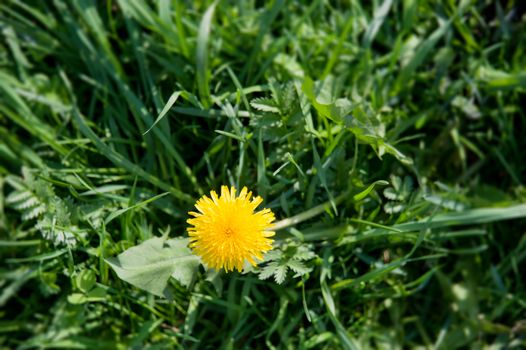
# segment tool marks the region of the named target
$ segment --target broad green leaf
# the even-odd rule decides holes
[[[103,288],[98,286],[94,288],[88,293],[73,293],[68,295],[67,299],[69,303],[78,305],[90,302],[100,302],[106,300],[106,290]]]
[[[106,297],[106,289],[102,288],[104,287],[97,286],[90,291],[87,294],[88,301],[101,301],[105,299]]]
[[[412,165],[413,161],[410,157],[405,155],[392,145],[386,140],[386,125],[381,119],[379,114],[366,105],[354,105],[349,114],[345,116],[345,125],[355,136],[359,140],[372,146],[380,158],[386,152],[396,157],[401,162],[408,165]]]
[[[69,303],[76,305],[82,304],[86,302],[87,300],[86,296],[84,294],[80,293],[73,293],[69,295],[68,295],[67,299]]]
[[[94,286],[96,282],[96,277],[95,273],[91,270],[82,270],[75,278],[75,282],[78,289],[82,291],[84,293],[88,293]]]
[[[307,97],[309,101],[318,113],[320,115],[340,124],[350,112],[352,108],[350,100],[344,98],[334,99],[330,90],[332,78],[330,76],[316,85],[311,78],[305,77],[302,86],[302,91]]]
[[[165,241],[163,238],[155,237],[127,250],[116,257],[106,259],[106,261],[114,270],[121,279],[139,288],[159,296],[164,296],[164,292],[170,277],[174,278],[187,287],[191,282],[199,264],[199,258],[193,254],[187,246],[189,240],[181,238],[171,239]]]

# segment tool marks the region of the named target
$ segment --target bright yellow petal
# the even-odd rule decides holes
[[[222,186],[220,198],[215,191],[210,191],[210,197],[205,195],[198,200],[195,206],[198,212],[188,212],[193,217],[186,221],[192,226],[187,228],[190,239],[189,246],[195,254],[200,256],[203,262],[209,267],[229,271],[236,269],[241,272],[245,261],[256,266],[256,260],[262,260],[264,253],[272,249],[273,240],[271,238],[275,233],[269,230],[275,217],[270,209],[264,209],[255,213],[256,208],[262,203],[263,199],[258,196],[251,199],[252,193],[244,186],[237,197],[235,187]]]

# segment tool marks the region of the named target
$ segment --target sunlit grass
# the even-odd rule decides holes
[[[313,349],[419,347],[451,349],[465,346],[519,348],[526,346],[524,264],[526,257],[526,189],[524,94],[526,90],[525,21],[523,6],[517,2],[434,2],[412,1],[341,2],[243,1],[36,1],[6,0],[0,6],[0,348],[231,348]],[[251,188],[277,216],[274,248],[259,267],[246,267],[244,273],[205,271],[194,259],[189,262],[197,273],[175,275],[174,264],[184,264],[170,249],[186,249],[179,238],[187,236],[187,214],[197,199],[223,185]],[[164,268],[151,284],[131,279],[114,258],[124,252],[133,265],[137,246],[154,253],[143,261]]]

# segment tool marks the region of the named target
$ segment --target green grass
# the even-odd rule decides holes
[[[526,14],[521,1],[304,1],[93,1],[5,0],[0,5],[0,348],[216,349],[517,348],[526,347],[526,188],[526,113]],[[117,255],[154,237],[186,237],[187,213],[200,196],[223,185],[247,186],[265,199],[264,205],[274,211],[279,221],[274,250],[260,268],[226,274],[199,269],[190,275],[177,276],[156,286],[157,296],[122,280],[109,265]],[[162,275],[170,277],[172,265]]]

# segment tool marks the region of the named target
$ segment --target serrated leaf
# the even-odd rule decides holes
[[[106,259],[106,261],[114,270],[121,279],[139,288],[159,296],[163,296],[170,276],[174,278],[187,287],[191,282],[197,270],[199,263],[198,257],[192,254],[191,250],[187,247],[188,239],[179,238],[175,239],[165,240],[163,238],[155,237],[127,250],[116,257]]]
[[[304,246],[300,246],[297,250],[292,257],[292,259],[296,260],[300,260],[303,261],[312,259],[316,257],[316,254]]]
[[[284,282],[287,272],[287,265],[278,265],[274,270],[274,276],[276,283],[281,284]]]
[[[76,236],[71,232],[61,230],[41,228],[39,227],[43,238],[47,240],[52,242],[55,246],[62,245],[66,245],[72,247],[76,245],[77,241]]]
[[[289,116],[295,109],[298,105],[298,96],[296,92],[295,87],[293,83],[289,82],[289,83],[281,85],[271,84],[272,99],[275,101],[274,106],[278,107],[279,111],[282,116]]]
[[[282,67],[292,76],[296,78],[300,78],[300,79],[304,77],[304,72],[302,67],[295,58],[289,55],[283,53],[279,53],[275,58],[274,61],[277,65]]]
[[[384,205],[384,209],[386,213],[391,214],[393,214],[401,212],[406,206],[403,204],[402,204],[395,202],[389,202]]]
[[[390,200],[402,201],[406,199],[406,198],[410,196],[413,188],[413,183],[411,177],[405,176],[403,182],[400,177],[396,176],[391,176],[391,181],[392,187],[386,188],[383,193],[386,198]]]
[[[281,91],[281,95],[279,99],[280,103],[279,104],[280,110],[284,113],[291,113],[294,109],[297,103],[297,96],[294,85],[290,82],[282,87]]]
[[[273,275],[275,270],[278,265],[278,262],[273,261],[264,267],[262,269],[258,276],[260,278],[259,279],[263,280],[267,279]]]
[[[268,252],[264,255],[264,261],[271,261],[280,259],[282,256],[282,251],[278,249],[275,249]]]
[[[399,199],[399,195],[398,194],[395,190],[394,188],[390,187],[385,189],[384,189],[383,193],[386,198],[390,200],[397,200]]]
[[[9,194],[5,199],[6,204],[10,205],[18,202],[23,201],[33,196],[33,193],[29,191],[25,190],[19,191],[18,190]]]
[[[256,98],[252,100],[251,99],[250,105],[254,108],[258,110],[263,112],[276,113],[280,113],[280,111],[273,100],[266,98]]]
[[[443,198],[442,196],[436,195],[424,195],[424,200],[433,204],[452,210],[461,212],[467,209],[465,204],[460,202],[453,199]]]
[[[311,271],[311,268],[306,267],[301,261],[297,260],[291,260],[287,262],[287,267],[289,268],[296,273],[296,277],[303,275]]]
[[[34,207],[40,203],[39,199],[36,197],[32,196],[27,198],[12,205],[15,210],[17,210],[21,211]]]
[[[23,213],[21,217],[23,221],[26,221],[37,218],[39,216],[43,213],[45,212],[46,208],[44,205],[39,205],[39,206],[31,208]]]

